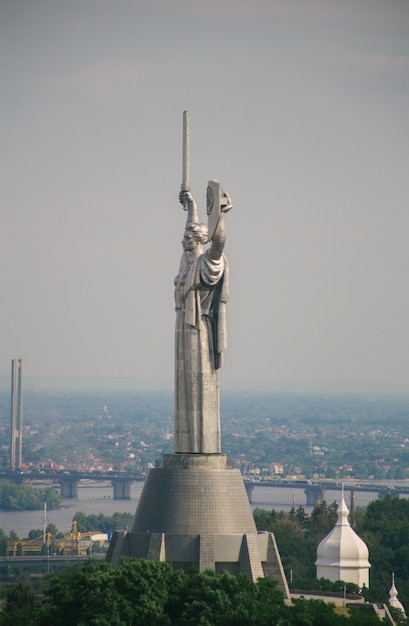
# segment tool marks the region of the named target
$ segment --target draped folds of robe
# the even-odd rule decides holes
[[[212,260],[206,251],[194,260],[190,266],[188,253],[183,253],[178,274],[175,280],[176,325],[175,336],[175,453],[200,453],[205,454],[220,453],[220,411],[218,370],[221,366],[226,345],[226,332],[225,305],[228,299],[228,271],[227,260],[223,254],[219,260]]]

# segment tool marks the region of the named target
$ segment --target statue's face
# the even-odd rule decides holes
[[[188,252],[195,250],[199,244],[200,243],[195,240],[194,234],[191,230],[186,230],[184,234],[184,237],[182,241],[183,249]]]

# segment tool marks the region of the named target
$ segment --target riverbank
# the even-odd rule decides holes
[[[85,484],[78,487],[78,499],[63,499],[61,509],[47,511],[47,523],[53,523],[63,534],[70,531],[72,519],[76,512],[81,511],[88,515],[102,513],[107,516],[111,516],[116,512],[134,513],[136,509],[144,484],[140,481],[131,485],[131,500],[114,500],[112,485],[108,483]],[[253,491],[251,508],[271,509],[289,511],[292,506],[298,507],[302,505],[308,514],[313,509],[305,505],[305,495],[301,489],[297,490],[271,487],[255,487]],[[34,511],[0,511],[0,527],[8,536],[12,529],[22,538],[26,537],[31,529],[43,529],[44,519],[44,514],[42,510]],[[365,507],[370,501],[377,498],[377,493],[355,493],[355,507]],[[340,492],[327,490],[326,495],[326,502],[331,503],[340,499]]]

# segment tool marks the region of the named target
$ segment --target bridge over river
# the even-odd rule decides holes
[[[120,471],[110,471],[106,472],[94,471],[82,471],[74,470],[66,471],[44,470],[37,472],[6,470],[0,470],[0,480],[7,480],[16,484],[20,484],[35,481],[49,481],[54,485],[59,487],[61,491],[61,497],[64,499],[78,499],[78,488],[80,481],[111,482],[113,489],[113,498],[116,500],[128,500],[131,498],[130,493],[131,484],[137,481],[145,481],[146,477],[138,474],[130,474]]]
[[[260,478],[244,478],[244,483],[250,502],[252,502],[252,494],[255,487],[284,488],[288,490],[303,489],[306,496],[306,506],[313,506],[325,498],[325,494],[327,489],[331,491],[341,491],[358,492],[377,493],[381,498],[389,494],[397,496],[402,495],[409,496],[409,480],[400,480],[384,482],[380,481],[355,481],[347,480],[343,482],[327,480],[314,481],[291,479],[282,479],[264,477]]]
[[[342,484],[345,491],[362,492],[374,492],[383,497],[388,494],[409,496],[409,480],[383,481],[346,481],[342,482],[327,480],[314,481],[269,477],[251,478],[244,476],[243,478],[249,501],[252,502],[252,494],[255,487],[272,488],[284,488],[288,490],[304,490],[307,506],[313,506],[324,499],[326,490],[342,490]],[[146,477],[141,475],[115,471],[102,472],[96,471],[79,471],[75,470],[65,471],[43,471],[34,473],[13,471],[2,469],[0,473],[0,480],[8,480],[17,484],[40,480],[49,481],[54,485],[58,485],[63,499],[78,499],[78,488],[80,481],[111,482],[113,489],[113,500],[131,500],[130,492],[132,483],[139,481],[144,481]]]

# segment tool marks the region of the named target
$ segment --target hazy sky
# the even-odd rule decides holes
[[[399,386],[409,391],[409,0],[0,0],[1,156],[1,235],[0,376],[8,381],[11,357],[23,357],[27,376],[88,376],[161,381],[173,379],[173,280],[178,268],[185,215],[178,201],[181,178],[182,111],[191,112],[191,187],[204,221],[207,180],[216,177],[231,196],[235,208],[228,214],[226,251],[231,266],[231,298],[228,307],[228,349],[222,374],[222,386],[302,389],[305,385]]]

